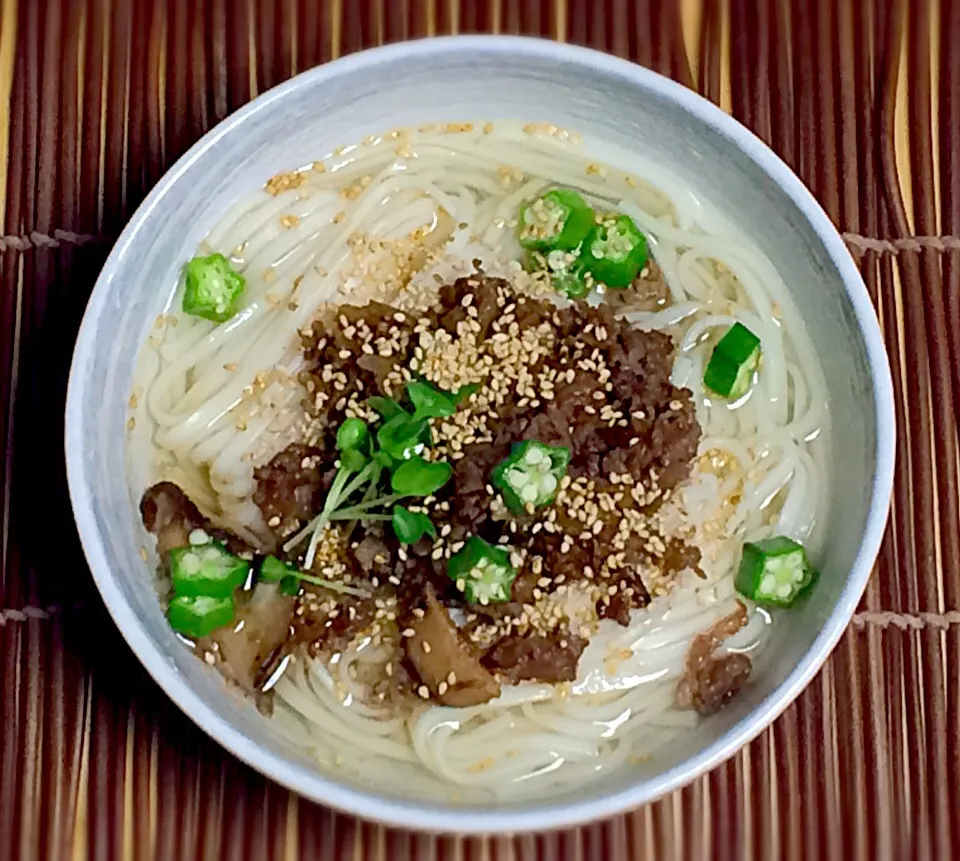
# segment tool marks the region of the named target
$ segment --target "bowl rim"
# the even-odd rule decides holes
[[[651,70],[596,50],[529,37],[495,35],[431,37],[368,49],[307,70],[257,97],[213,127],[170,168],[142,202],[122,232],[97,279],[79,331],[70,372],[65,415],[65,446],[69,493],[81,542],[97,587],[117,627],[146,670],[180,709],[214,740],[256,770],[301,795],[345,813],[405,829],[468,834],[541,830],[569,827],[621,813],[657,799],[685,785],[732,756],[769,726],[810,682],[836,644],[855,611],[878,554],[889,510],[895,459],[895,416],[891,373],[880,327],[865,285],[839,233],[814,196],[784,162],[747,128],[697,93]],[[749,157],[790,199],[807,220],[839,274],[866,348],[876,424],[876,459],[866,523],[858,552],[839,598],[809,649],[780,685],[741,721],[694,755],[657,776],[586,801],[569,801],[550,806],[447,807],[380,796],[269,752],[217,714],[164,657],[148,635],[114,579],[104,538],[97,529],[80,433],[92,382],[84,372],[111,281],[126,247],[150,219],[154,207],[194,161],[242,122],[301,87],[327,83],[360,69],[411,58],[464,52],[507,53],[589,67],[658,94],[718,133]]]

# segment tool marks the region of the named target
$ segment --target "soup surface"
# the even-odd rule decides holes
[[[345,776],[421,796],[475,801],[535,797],[576,787],[648,757],[748,685],[776,619],[815,585],[816,526],[825,516],[822,475],[828,414],[821,374],[785,284],[750,240],[662,169],[550,125],[489,122],[429,126],[374,135],[275,178],[225,213],[190,260],[140,354],[128,423],[131,476],[151,541],[144,542],[171,625],[191,649],[254,699],[281,731]]]

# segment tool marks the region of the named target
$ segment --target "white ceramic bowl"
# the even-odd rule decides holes
[[[894,460],[894,420],[890,374],[876,317],[861,279],[832,223],[792,172],[752,134],[698,95],[641,67],[589,50],[541,41],[503,37],[454,37],[402,44],[357,54],[303,74],[261,96],[212,130],[172,168],[144,202],[114,247],[92,295],[77,343],[67,400],[66,439],[70,492],[81,539],[97,585],[124,637],[162,689],[207,733],[257,770],[313,799],[364,817],[412,828],[466,832],[542,829],[599,818],[655,799],[723,761],[765,728],[804,688],[830,652],[858,604],[877,552],[887,516]],[[220,677],[181,646],[164,620],[149,572],[138,554],[141,536],[124,460],[124,423],[135,355],[185,259],[227,206],[277,172],[376,131],[442,120],[481,120],[487,118],[550,122],[596,136],[667,166],[755,240],[789,284],[823,366],[832,412],[831,508],[821,565],[824,576],[808,603],[777,627],[770,648],[776,659],[726,709],[690,732],[661,756],[571,795],[494,808],[447,806],[367,790],[317,770],[307,757],[284,742],[252,707],[225,693]]]

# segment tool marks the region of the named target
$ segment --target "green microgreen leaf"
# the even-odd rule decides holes
[[[390,398],[379,396],[373,396],[367,399],[367,405],[381,416],[384,421],[389,421],[399,416],[409,416],[409,413],[395,400]]]
[[[425,443],[429,438],[429,426],[425,420],[414,420],[405,413],[389,420],[378,431],[377,439],[380,449],[396,460],[405,460],[416,454],[417,448]]]
[[[437,537],[436,529],[428,516],[423,513],[410,511],[404,507],[398,505],[393,508],[392,521],[392,526],[397,539],[403,544],[413,544],[420,540],[425,534],[429,534],[433,539]]]
[[[353,472],[362,470],[366,466],[368,459],[362,452],[355,448],[349,448],[341,452],[340,461],[342,468]]]
[[[369,438],[369,430],[365,422],[358,418],[352,417],[343,421],[337,431],[336,438],[336,448],[342,452],[350,450],[359,450]]]
[[[274,583],[281,582],[283,578],[295,572],[295,568],[284,562],[273,555],[265,557],[261,564],[258,575],[259,581],[265,583]]]
[[[471,383],[461,387],[455,392],[451,396],[455,405],[459,406],[464,402],[469,399],[472,395],[480,390],[481,386],[479,383]]]
[[[393,457],[384,451],[378,451],[374,454],[373,459],[377,464],[383,468],[390,468],[396,464],[396,462]]]
[[[391,486],[394,492],[402,495],[424,497],[433,494],[449,480],[452,474],[452,466],[445,461],[429,462],[418,456],[413,456],[407,460],[394,470],[391,476]]]
[[[411,381],[406,384],[406,391],[415,410],[414,419],[446,418],[453,415],[456,411],[456,407],[447,394],[426,381]]]
[[[285,562],[273,556],[268,556],[262,562],[259,573],[259,580],[264,583],[277,583],[281,594],[294,597],[299,594],[301,581],[309,582],[348,594],[366,594],[359,590],[336,582],[314,577],[301,571],[295,566]]]
[[[296,597],[300,591],[300,581],[297,576],[292,574],[282,578],[279,585],[279,591],[284,595],[292,597]]]

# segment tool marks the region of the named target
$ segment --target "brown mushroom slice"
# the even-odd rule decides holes
[[[739,631],[747,622],[746,606],[738,600],[735,610],[695,637],[687,653],[683,674],[677,686],[676,703],[681,708],[691,708],[703,715],[709,715],[717,711],[738,692],[749,677],[752,667],[749,657],[743,654],[733,653],[717,656],[715,652],[725,640]]]
[[[437,600],[433,587],[427,583],[422,617],[411,616],[408,625],[414,634],[404,639],[407,658],[432,698],[447,706],[464,707],[482,704],[499,695],[500,686],[496,679],[481,663],[470,644],[463,639],[446,610]]]
[[[188,546],[190,533],[205,526],[205,519],[195,505],[181,488],[172,482],[164,481],[151,486],[144,493],[140,503],[140,509],[142,520],[146,529],[157,536],[157,552],[162,556],[171,549]]]
[[[210,642],[216,644],[221,660],[221,671],[248,693],[253,693],[267,681],[271,672],[276,669],[278,656],[289,637],[296,598],[282,595],[274,584],[259,584],[248,600],[238,604],[236,623],[230,627],[220,629],[211,635]]]

